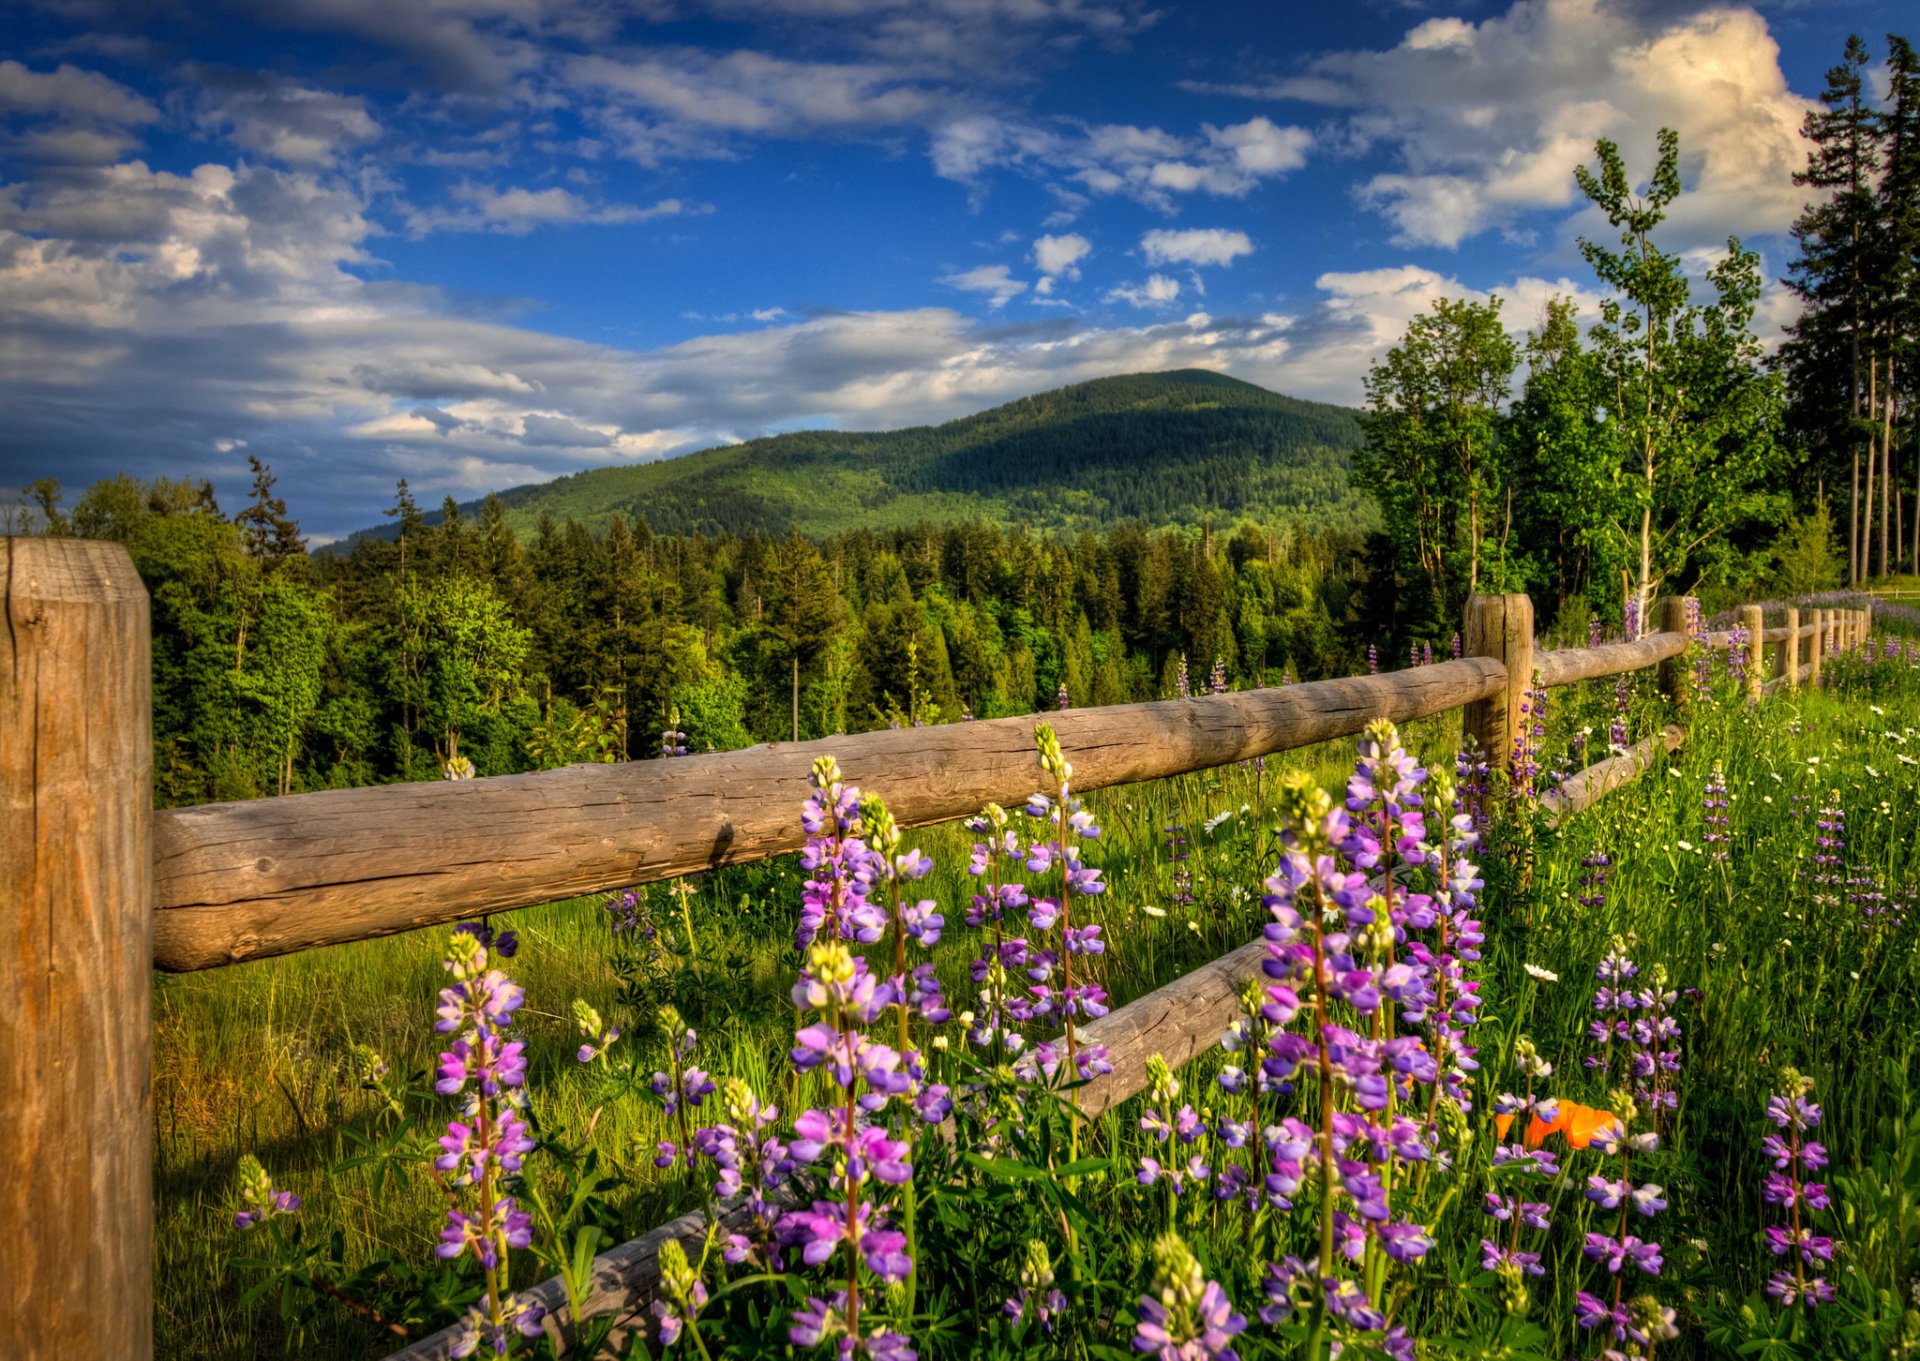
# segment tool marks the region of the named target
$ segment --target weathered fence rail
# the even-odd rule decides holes
[[[904,825],[935,823],[1024,798],[1034,786],[1031,717],[867,734],[689,758],[446,783],[387,786],[152,812],[147,594],[122,547],[75,540],[0,538],[7,627],[0,638],[0,990],[0,1107],[11,1123],[0,1161],[0,1215],[15,1228],[0,1237],[0,1352],[12,1358],[151,1358],[151,967],[189,971],[392,933],[795,851],[804,841],[795,816],[813,757],[831,751],[852,781],[883,793]],[[1465,613],[1463,659],[1396,673],[1052,715],[1082,789],[1130,783],[1228,764],[1354,734],[1377,716],[1403,722],[1462,708],[1464,729],[1501,765],[1512,750],[1525,692],[1659,666],[1663,686],[1678,699],[1687,641],[1685,601],[1663,601],[1660,631],[1629,643],[1534,653],[1532,602],[1515,596],[1474,596]],[[1256,942],[1114,1011],[1082,1033],[1109,1046],[1115,1071],[1080,1092],[1090,1117],[1141,1091],[1149,1053],[1183,1062],[1213,1045],[1260,953]],[[1820,679],[1822,656],[1866,640],[1867,612],[1823,609],[1769,631],[1751,606],[1741,620],[1756,695],[1769,642],[1782,650],[1777,685]],[[645,1304],[664,1237],[703,1231],[692,1216],[596,1258],[588,1314]],[[1685,736],[1676,724],[1545,795],[1557,817],[1628,781]],[[450,1356],[450,1334],[410,1346],[406,1358]],[[1707,644],[1730,647],[1743,635],[1717,632]]]

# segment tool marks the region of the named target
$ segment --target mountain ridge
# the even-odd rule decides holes
[[[645,521],[657,533],[786,533],[790,526],[818,536],[853,528],[978,519],[1066,531],[1135,519],[1171,526],[1242,517],[1299,522],[1372,521],[1372,508],[1347,485],[1348,456],[1362,442],[1356,411],[1294,398],[1213,371],[1188,369],[1111,376],[1030,395],[947,422],[882,431],[801,431],[768,436],[652,462],[593,469],[498,492],[514,530],[526,535],[545,514],[603,532],[616,514]],[[393,537],[391,524],[357,532],[341,542]],[[481,499],[459,504],[464,516],[478,513]]]

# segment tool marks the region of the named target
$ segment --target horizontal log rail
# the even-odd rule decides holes
[[[869,733],[667,760],[580,766],[532,774],[330,791],[170,810],[155,816],[155,964],[166,970],[192,970],[425,927],[796,851],[805,843],[798,816],[814,758],[833,754],[851,783],[882,793],[902,825],[922,825],[974,814],[985,802],[1019,803],[1036,788],[1032,717]],[[1156,779],[1353,735],[1377,717],[1404,722],[1456,708],[1495,693],[1507,679],[1498,660],[1470,658],[1388,674],[1047,715],[1073,759],[1076,785],[1085,789]]]
[[[1686,653],[1691,642],[1684,633],[1662,632],[1647,635],[1635,641],[1607,644],[1591,648],[1572,648],[1546,652],[1536,656],[1536,671],[1545,687],[1554,688],[1617,674],[1641,670]]]

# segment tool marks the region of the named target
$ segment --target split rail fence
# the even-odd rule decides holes
[[[926,825],[1025,800],[1035,780],[1031,717],[883,732],[682,758],[439,783],[394,785],[154,811],[148,595],[120,545],[68,539],[0,538],[6,617],[0,648],[0,1108],[9,1132],[0,1150],[0,1254],[0,1354],[19,1360],[152,1357],[151,972],[196,970],[395,933],[788,853],[805,842],[796,815],[814,756],[831,751],[850,782],[883,793],[902,825]],[[1050,715],[1085,790],[1222,766],[1358,733],[1377,716],[1403,723],[1461,708],[1465,730],[1497,761],[1511,752],[1525,692],[1659,666],[1669,696],[1684,698],[1687,601],[1662,601],[1659,630],[1632,642],[1536,653],[1530,599],[1510,594],[1468,601],[1461,659],[1385,674]],[[1260,955],[1256,942],[1114,1011],[1082,1033],[1110,1048],[1115,1072],[1080,1090],[1082,1109],[1094,1115],[1142,1090],[1148,1054],[1182,1063],[1215,1043]],[[1773,686],[1818,682],[1824,654],[1867,639],[1868,611],[1822,610],[1768,630],[1750,606],[1741,619],[1755,694],[1769,645],[1779,650]],[[658,1247],[670,1235],[697,1242],[706,1224],[692,1214],[596,1258],[585,1314],[635,1314],[651,1296]],[[1632,778],[1686,735],[1677,723],[1547,792],[1554,814],[1573,811]],[[450,1356],[451,1334],[436,1334],[397,1354],[412,1361]],[[568,1311],[558,1280],[535,1287],[560,1329]],[[1714,633],[1709,646],[1732,646],[1740,634]]]

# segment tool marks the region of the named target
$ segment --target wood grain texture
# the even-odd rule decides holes
[[[1484,750],[1490,768],[1506,769],[1510,765],[1521,718],[1524,694],[1534,681],[1533,614],[1530,598],[1521,594],[1475,595],[1469,597],[1464,612],[1463,647],[1466,657],[1491,659],[1503,666],[1506,682],[1497,690],[1466,705],[1463,717],[1463,735]]]
[[[1747,686],[1750,699],[1759,699],[1764,678],[1764,631],[1762,611],[1759,606],[1747,605],[1740,608],[1741,628],[1747,632]]]
[[[1800,623],[1800,613],[1797,607],[1789,607],[1786,611],[1785,637],[1783,641],[1784,675],[1789,690],[1797,690],[1800,677],[1800,641],[1802,634]]]
[[[1032,717],[765,745],[744,751],[461,781],[348,789],[165,811],[155,818],[156,964],[170,970],[190,970],[404,931],[795,851],[805,843],[798,817],[814,758],[835,755],[849,782],[884,796],[904,826],[968,816],[988,801],[1019,803],[1037,786]],[[1405,723],[1505,691],[1509,679],[1498,662],[1470,658],[1386,674],[1195,698],[1049,714],[1084,790],[1222,765],[1356,733],[1377,716]]]
[[[1688,633],[1690,606],[1697,607],[1697,603],[1686,597],[1663,597],[1659,606],[1661,633],[1654,636],[1665,637],[1679,636],[1682,648],[1658,662],[1658,683],[1660,690],[1678,717],[1685,717],[1692,700],[1692,686],[1687,659],[1692,643]]]
[[[8,1131],[0,1150],[0,1353],[14,1361],[144,1360],[152,1356],[151,1015],[151,754],[148,597],[126,552],[120,545],[64,539],[0,538],[6,619],[0,638],[0,998],[0,1108]]]
[[[1821,683],[1824,653],[1827,645],[1828,611],[1817,609],[1813,613],[1809,663],[1810,671],[1809,684],[1817,689]]]
[[[1536,654],[1534,664],[1544,683],[1551,688],[1642,669],[1686,654],[1689,644],[1684,632],[1663,632],[1645,635],[1637,641],[1607,644],[1594,648],[1559,649]]]

